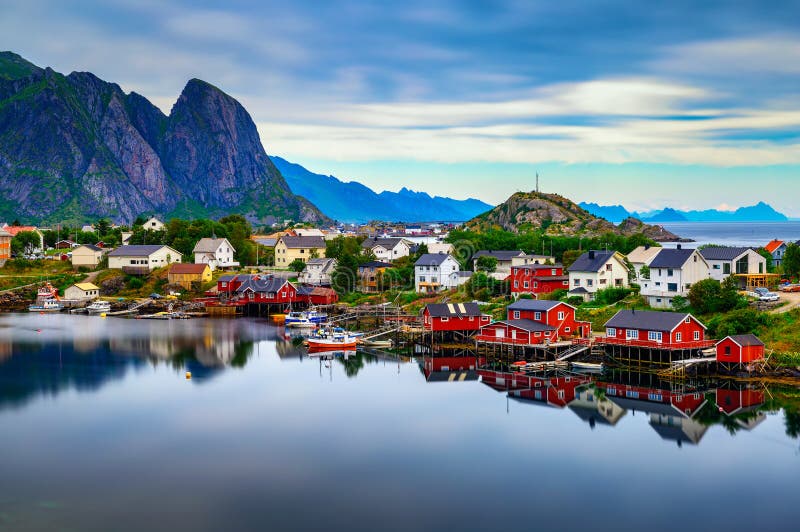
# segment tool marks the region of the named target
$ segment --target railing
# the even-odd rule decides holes
[[[619,345],[623,346],[644,347],[660,349],[703,349],[711,347],[715,345],[716,341],[708,339],[707,340],[672,342],[660,342],[652,340],[644,340],[609,337],[599,337],[595,340],[598,344]]]

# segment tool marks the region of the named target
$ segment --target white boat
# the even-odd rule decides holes
[[[338,350],[351,350],[356,348],[357,338],[347,335],[335,335],[328,337],[313,337],[308,339],[309,351]]]
[[[63,306],[61,302],[52,298],[44,299],[37,301],[37,303],[29,306],[28,308],[30,312],[59,312],[62,310]]]
[[[327,319],[327,314],[311,310],[298,312],[291,312],[286,315],[284,322],[286,327],[302,327],[311,328],[316,326],[317,324],[325,322]]]
[[[107,313],[111,311],[111,304],[107,301],[102,301],[98,300],[89,305],[86,309],[89,314],[98,314]]]

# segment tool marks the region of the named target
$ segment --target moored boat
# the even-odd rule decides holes
[[[315,336],[311,337],[307,340],[309,349],[318,351],[323,350],[341,350],[356,349],[357,338],[349,335],[350,334],[335,334],[328,336]]]
[[[62,310],[63,306],[61,302],[52,298],[40,300],[36,303],[29,306],[28,309],[31,312],[59,312]]]
[[[111,304],[107,301],[102,301],[98,300],[86,307],[86,311],[90,314],[98,314],[107,313],[111,311]]]
[[[323,323],[327,320],[327,314],[311,310],[306,311],[296,312],[291,312],[285,316],[284,322],[287,327],[314,327],[318,324]]]

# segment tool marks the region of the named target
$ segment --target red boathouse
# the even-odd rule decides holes
[[[716,344],[716,358],[717,362],[731,364],[745,364],[764,359],[765,345],[759,338],[752,334],[746,334],[744,335],[738,335],[728,336]]]
[[[481,313],[479,306],[475,303],[449,303],[447,304],[429,304],[422,310],[423,324],[426,331],[454,331],[465,332],[476,331],[483,325],[487,325],[490,321],[490,316]]]

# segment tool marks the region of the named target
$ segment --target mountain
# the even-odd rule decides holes
[[[464,221],[489,210],[492,206],[477,199],[457,200],[437,196],[433,197],[423,192],[416,192],[403,188],[398,192],[383,191],[379,194],[357,182],[344,182],[333,176],[328,176],[311,172],[299,164],[292,163],[280,157],[272,156],[272,160],[285,178],[292,191],[306,198],[320,208],[327,215],[342,222],[367,222],[372,220],[393,221]]]
[[[604,218],[611,222],[617,223],[627,217],[633,217],[649,223],[684,222],[748,222],[785,221],[789,218],[764,202],[760,202],[754,206],[741,207],[733,211],[722,211],[715,209],[684,211],[673,209],[669,207],[659,210],[643,212],[630,212],[620,205],[602,206],[595,203],[579,203],[581,207],[596,216]]]
[[[238,212],[254,222],[265,223],[288,219],[317,222],[327,219],[308,201],[293,194],[264,149],[255,126],[247,111],[233,98],[212,85],[197,79],[189,80],[168,116],[139,94],[123,92],[119,86],[102,80],[88,72],[74,72],[66,76],[47,68],[43,69],[10,52],[0,53],[0,218],[32,222],[90,221],[105,216],[119,223],[128,223],[143,213],[165,216],[221,216]]]
[[[568,199],[560,195],[532,192],[525,193],[520,192],[514,194],[507,200],[490,211],[470,220],[465,224],[468,229],[479,231],[494,229],[501,229],[514,232],[521,232],[533,230],[544,230],[548,235],[559,236],[574,236],[595,237],[610,232],[629,236],[640,233],[656,241],[686,241],[660,227],[645,224],[634,218],[627,218],[617,225],[595,216]]]

